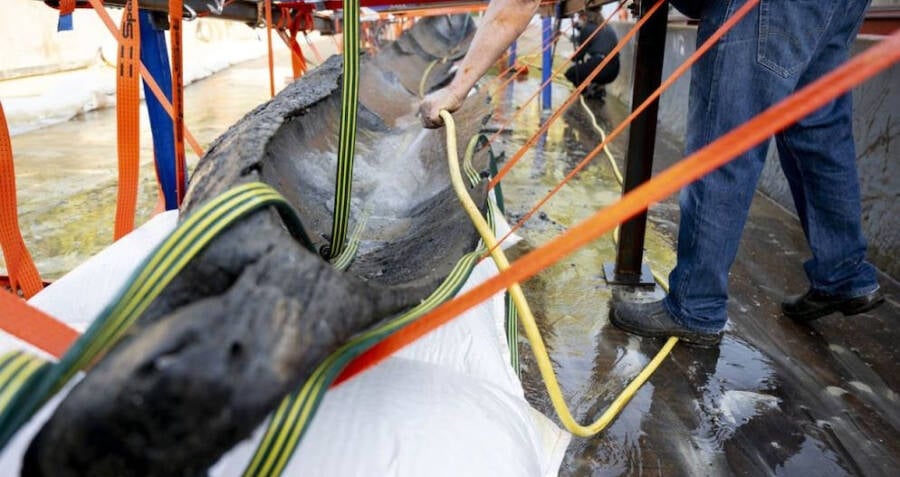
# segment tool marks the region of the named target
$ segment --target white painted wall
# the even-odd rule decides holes
[[[116,42],[92,9],[77,9],[74,15],[74,31],[56,32],[58,12],[35,0],[0,0],[0,97],[13,134],[64,121],[84,112],[114,105]],[[238,62],[266,55],[265,31],[254,30],[243,24],[210,19],[184,23],[184,75],[186,85]],[[121,9],[108,9],[117,25],[121,15]],[[275,47],[285,49],[279,42]]]

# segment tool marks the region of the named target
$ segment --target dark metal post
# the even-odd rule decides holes
[[[644,102],[660,85],[663,65],[668,15],[668,1],[648,21],[639,32],[635,53],[632,110]],[[630,128],[625,167],[624,194],[650,179],[652,170],[657,121],[658,99],[635,119]],[[614,273],[607,273],[608,282],[636,285],[652,285],[653,281],[648,268],[642,266],[646,219],[646,211],[622,224]],[[643,16],[652,2],[643,1],[641,10]]]

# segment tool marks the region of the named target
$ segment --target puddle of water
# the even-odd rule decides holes
[[[548,269],[525,284],[526,292],[547,333],[547,344],[559,366],[560,381],[565,391],[577,394],[588,392],[596,368],[595,344],[608,323],[608,304],[611,294],[603,275],[603,263],[615,260],[615,246],[608,234]],[[577,165],[593,145],[594,136],[587,130],[570,122],[579,120],[578,116],[567,114],[552,125],[535,147],[527,152],[504,180],[503,189],[507,204],[507,215],[513,222],[518,220]],[[598,155],[525,224],[520,233],[524,239],[514,252],[522,254],[545,243],[619,198],[621,189],[603,155]],[[535,100],[518,114],[510,134],[505,134],[494,147],[511,157],[547,117]],[[666,273],[675,261],[669,241],[656,232],[651,224],[648,230],[647,248],[653,251],[648,256],[655,267]],[[500,116],[510,117],[511,104],[520,104],[527,100],[540,84],[538,79],[530,78],[526,81],[513,83],[501,97]],[[558,104],[569,94],[569,88],[553,83],[553,96]],[[611,146],[614,156],[621,156],[625,144],[620,137]],[[571,109],[582,107],[576,103]],[[618,382],[632,374],[625,374]]]

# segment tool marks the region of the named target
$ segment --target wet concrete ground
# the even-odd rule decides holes
[[[800,264],[808,254],[797,220],[763,197],[757,196],[732,275],[731,321],[722,347],[710,352],[679,346],[607,431],[591,439],[574,438],[560,475],[892,475],[900,462],[900,412],[898,408],[898,334],[896,319],[900,314],[900,285],[883,276],[881,280],[889,302],[875,312],[850,319],[829,316],[810,327],[796,325],[778,316],[778,302],[788,293],[801,293],[806,285]],[[24,235],[42,271],[56,277],[110,243],[115,191],[115,112],[101,110],[68,123],[14,137]],[[526,291],[542,327],[568,402],[581,422],[593,421],[662,343],[632,337],[607,324],[608,305],[613,293],[603,279],[602,264],[614,259],[614,247],[606,236],[527,283]],[[514,222],[575,165],[598,139],[577,104],[504,181],[509,220]],[[213,139],[244,113],[267,98],[264,60],[238,66],[194,85],[186,91],[188,123],[203,144]],[[523,228],[518,254],[538,245],[618,198],[618,185],[600,156]],[[674,264],[673,247],[678,208],[672,200],[652,207],[646,252],[650,265],[666,274]],[[541,111],[531,104],[497,147],[511,155],[537,127]],[[554,416],[526,345],[522,342],[523,379],[530,401],[549,416]],[[533,92],[539,83],[533,78],[511,88],[498,107],[498,115],[507,114]],[[680,158],[678,139],[660,136],[657,170]],[[593,104],[607,130],[626,114],[623,106],[611,101],[605,107]],[[148,215],[154,199],[152,169],[145,166],[141,214]],[[624,142],[613,143],[613,153],[621,162]],[[558,103],[568,89],[557,84],[553,96]],[[239,95],[224,94],[237,88],[247,93]]]
[[[715,350],[701,350],[679,345],[608,430],[590,439],[574,438],[559,475],[895,475],[900,461],[900,409],[898,405],[898,326],[900,286],[886,275],[879,277],[888,302],[873,312],[849,318],[830,316],[804,327],[781,317],[778,304],[786,295],[804,292],[807,286],[801,263],[810,255],[797,219],[758,193],[731,276],[730,320],[722,346]],[[569,404],[580,423],[593,422],[663,343],[631,336],[608,324],[608,309],[613,295],[631,290],[613,290],[603,279],[602,263],[615,260],[610,238],[603,238],[528,282],[524,287],[539,320]],[[516,220],[600,140],[577,102],[534,153],[529,153],[504,183],[510,220]],[[523,228],[520,254],[537,246],[617,198],[617,186],[604,158],[600,156]],[[677,201],[672,199],[652,207],[646,248],[650,266],[667,274],[674,264],[674,244],[677,231]],[[523,381],[532,404],[555,418],[526,342],[521,342]],[[510,156],[537,127],[540,114],[533,104],[503,145]],[[679,140],[662,133],[657,142],[656,172],[681,159]],[[590,103],[608,132],[628,111],[611,99],[608,104]],[[500,100],[500,113],[525,99],[540,83],[533,79],[517,85]],[[626,134],[611,147],[621,167]],[[560,88],[553,91],[557,105],[567,93]]]

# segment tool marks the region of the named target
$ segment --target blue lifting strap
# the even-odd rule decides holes
[[[176,190],[177,190],[174,147],[174,126],[171,118],[144,81],[144,90],[152,134],[157,177],[164,196],[166,210],[178,209]],[[172,83],[169,59],[164,31],[156,27],[151,19],[152,12],[140,10],[141,60],[158,84],[169,101],[172,99]]]

